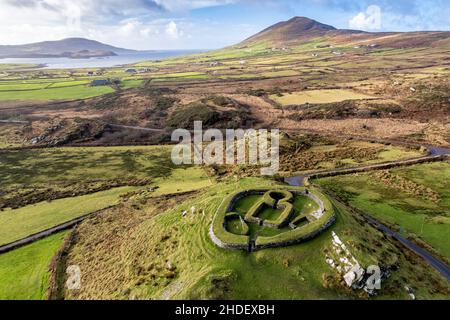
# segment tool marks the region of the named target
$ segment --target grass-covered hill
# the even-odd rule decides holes
[[[383,287],[377,298],[408,299],[408,293],[403,286],[413,287],[416,297],[423,299],[448,297],[448,283],[419,259],[397,247],[392,241],[366,223],[357,215],[338,203],[334,203],[338,218],[331,229],[309,242],[289,247],[263,250],[251,253],[242,251],[221,249],[210,240],[209,231],[213,216],[225,197],[241,189],[260,187],[275,188],[279,183],[257,178],[248,178],[237,181],[232,179],[221,182],[205,190],[186,194],[151,197],[146,200],[137,197],[124,205],[100,215],[82,224],[75,232],[75,240],[69,251],[67,264],[80,266],[83,271],[83,288],[79,291],[66,291],[63,296],[68,299],[338,299],[368,298],[362,290],[351,290],[344,285],[341,276],[327,264],[326,259],[333,249],[332,231],[339,236],[363,267],[379,263],[392,272],[390,277],[383,281]],[[185,211],[189,212],[186,217],[181,214]],[[196,213],[190,213],[193,206]],[[138,209],[134,208],[138,202]]]
[[[450,32],[384,32],[374,33],[355,30],[349,30],[337,29],[333,27],[305,17],[295,17],[287,21],[280,22],[267,28],[244,41],[241,45],[249,45],[257,43],[267,43],[275,45],[297,45],[308,41],[312,39],[322,37],[332,42],[340,43],[355,44],[366,46],[374,45],[378,46],[382,45],[394,48],[409,48],[421,46],[433,46],[437,44],[441,45],[450,43]]]
[[[337,29],[335,28],[305,17],[295,17],[287,21],[280,22],[260,32],[246,40],[245,42],[251,43],[261,41],[280,42],[278,43],[286,42],[284,43],[304,40],[313,37],[323,36],[329,31]]]

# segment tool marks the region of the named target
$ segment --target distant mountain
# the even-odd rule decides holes
[[[287,21],[280,22],[260,32],[246,40],[245,42],[270,41],[271,42],[286,42],[297,41],[304,38],[316,37],[324,35],[329,31],[336,30],[336,28],[316,21],[305,17],[295,17]]]
[[[315,38],[321,38],[337,44],[341,43],[359,45],[371,45],[375,44],[395,48],[417,47],[419,46],[450,45],[450,32],[367,32],[356,30],[337,29],[333,26],[327,25],[305,17],[295,17],[287,21],[281,22],[269,27],[244,41],[238,46],[249,45],[260,42],[265,42],[277,46],[286,46],[299,44]]]
[[[111,46],[97,41],[81,38],[69,38],[58,41],[50,41],[20,45],[6,45],[0,46],[0,58],[31,58],[54,57],[66,57],[75,59],[97,57],[103,57],[135,53],[136,51]]]

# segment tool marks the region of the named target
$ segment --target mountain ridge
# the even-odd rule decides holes
[[[425,31],[403,32],[370,32],[358,30],[344,29],[338,29],[334,27],[306,17],[301,17],[297,16],[285,21],[279,22],[246,39],[238,45],[250,45],[259,42],[267,42],[276,45],[293,45],[308,41],[315,38],[323,38],[327,40],[331,40],[337,43],[359,44],[374,42],[394,48],[398,48],[420,46],[430,46],[437,42],[444,42],[445,45],[450,44],[450,31]]]
[[[404,48],[422,46],[450,45],[450,31],[426,31],[404,32],[368,32],[359,30],[339,29],[306,17],[296,16],[286,21],[282,21],[268,27],[234,46],[245,46],[260,42],[266,42],[276,46],[288,46],[301,44],[318,38],[337,44],[360,45],[368,45],[375,44],[393,48]],[[0,45],[0,58],[38,58],[61,57],[76,59],[113,56],[136,53],[140,51],[121,48],[102,43],[94,40],[74,37],[53,41],[47,41],[18,45]]]
[[[84,38],[67,38],[62,40],[50,41],[46,41],[20,45],[0,45],[0,58],[31,58],[54,57],[84,58],[113,56],[117,55],[134,53],[138,51],[115,47],[101,42]]]

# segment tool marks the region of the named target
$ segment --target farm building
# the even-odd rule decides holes
[[[137,70],[135,69],[128,69],[124,72],[129,73],[137,73]]]
[[[95,80],[91,81],[90,86],[104,86],[109,84],[109,81],[108,80],[100,79],[99,80]]]

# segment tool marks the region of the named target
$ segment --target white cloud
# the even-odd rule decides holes
[[[178,39],[178,38],[183,36],[184,32],[181,30],[179,30],[178,24],[173,21],[172,21],[167,24],[165,31],[168,36],[174,39]]]
[[[235,3],[240,0],[154,0],[157,4],[171,11],[175,11],[195,9],[224,5]]]
[[[374,5],[370,5],[365,12],[360,12],[349,21],[349,27],[353,29],[364,30],[378,30],[382,28],[381,19],[381,7]]]
[[[129,36],[136,32],[136,31],[141,25],[141,23],[137,20],[132,20],[130,21],[124,22],[123,24],[119,26],[118,31],[120,35],[125,36]]]
[[[9,44],[20,44],[51,40],[58,40],[70,37],[84,37],[108,43],[113,45],[135,49],[165,49],[200,48],[212,46],[208,41],[205,45],[203,40],[204,36],[195,37],[194,41],[187,41],[192,34],[196,34],[202,24],[195,24],[181,18],[183,11],[232,3],[239,0],[94,0],[0,0],[0,45]]]

